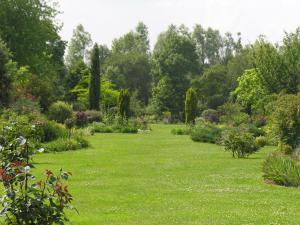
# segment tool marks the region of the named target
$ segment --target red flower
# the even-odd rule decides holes
[[[57,183],[55,187],[55,189],[57,192],[62,190],[62,188],[61,184]]]
[[[52,171],[48,170],[46,170],[46,173],[48,177],[52,176],[53,175]]]

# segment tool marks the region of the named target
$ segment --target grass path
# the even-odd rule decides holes
[[[300,189],[287,188],[265,184],[262,179],[261,168],[262,160],[272,148],[267,148],[247,159],[234,159],[219,146],[192,142],[188,136],[175,136],[170,133],[172,126],[162,125],[152,125],[153,131],[149,134],[126,135],[122,134],[101,134],[90,137],[92,148],[85,150],[55,154],[44,154],[36,157],[37,167],[41,171],[47,168],[53,168],[57,170],[62,167],[73,173],[70,183],[70,190],[75,198],[74,205],[80,211],[79,216],[74,212],[70,213],[70,217],[74,225],[145,225],[226,224],[230,225],[241,224],[300,224]]]

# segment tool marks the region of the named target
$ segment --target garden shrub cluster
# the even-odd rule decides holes
[[[263,164],[263,171],[264,175],[263,176],[266,181],[272,183],[280,185],[298,187],[300,186],[300,166],[299,162],[295,160],[290,157],[279,152],[275,152],[275,153],[270,154],[266,159]]]
[[[213,124],[205,123],[201,124],[199,124],[194,127],[191,131],[191,138],[193,141],[200,142],[216,143],[220,143],[222,135],[222,129],[217,126]]]

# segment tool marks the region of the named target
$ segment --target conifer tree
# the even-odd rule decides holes
[[[121,90],[119,97],[118,106],[119,115],[123,118],[121,119],[128,119],[128,118],[130,114],[130,97],[128,89],[124,89],[126,90]]]
[[[197,98],[195,90],[193,88],[189,88],[186,93],[185,108],[185,120],[186,124],[194,124],[195,122],[196,115],[197,111]]]
[[[99,110],[100,108],[100,57],[99,48],[97,44],[95,44],[92,51],[91,58],[91,75],[89,91],[89,108],[92,110]]]

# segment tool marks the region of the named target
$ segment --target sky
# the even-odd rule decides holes
[[[241,31],[244,44],[253,43],[259,35],[264,34],[271,42],[280,42],[284,34],[284,31],[290,32],[295,30],[300,24],[300,0],[58,0],[62,14],[58,17],[63,24],[63,28],[61,34],[64,40],[70,40],[73,30],[78,24],[82,24],[89,33],[91,33],[93,41],[110,46],[113,40],[134,29],[139,20],[148,25],[151,45],[154,46],[158,35],[163,31],[171,24],[179,25],[184,24],[192,29],[195,24],[200,24],[205,28],[210,27],[217,29],[224,33],[229,31],[234,34]]]

